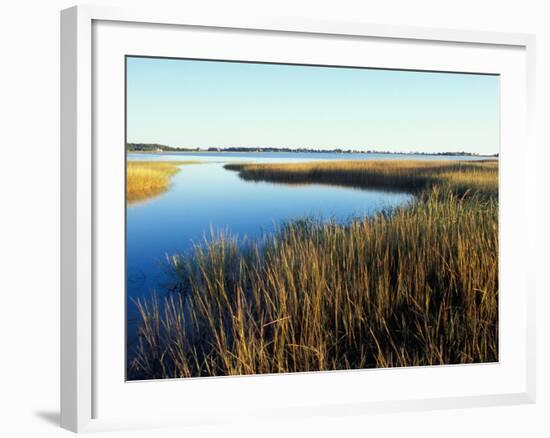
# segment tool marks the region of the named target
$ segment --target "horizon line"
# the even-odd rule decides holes
[[[335,147],[329,148],[321,147],[317,148],[313,146],[224,146],[175,146],[161,143],[141,142],[126,142],[126,147],[133,145],[166,147],[173,149],[201,151],[216,150],[243,149],[249,149],[253,150],[264,149],[283,149],[291,151],[298,150],[309,150],[317,152],[333,152],[338,151],[342,152],[367,153],[405,154],[416,154],[431,155],[446,154],[467,155],[490,156],[499,155],[500,151],[489,153],[470,152],[464,151],[442,150],[435,152],[424,152],[416,150],[402,151],[394,151],[386,149],[379,149],[371,148],[363,150],[351,147]]]

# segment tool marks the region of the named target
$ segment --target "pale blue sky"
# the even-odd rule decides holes
[[[498,76],[283,65],[127,57],[127,141],[185,147],[249,147],[258,146],[371,149],[399,152],[419,151],[425,152],[461,151],[491,155],[499,151],[499,80]]]

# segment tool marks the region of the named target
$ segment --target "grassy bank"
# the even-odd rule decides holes
[[[408,162],[375,162],[337,162],[279,165],[227,165],[229,169],[238,170],[243,178],[288,183],[316,182],[362,187],[406,188],[417,193],[417,200],[411,205],[366,218],[356,219],[345,225],[304,220],[285,224],[277,232],[256,241],[240,242],[230,236],[216,235],[207,243],[197,248],[191,257],[173,256],[169,262],[179,292],[166,298],[138,303],[142,319],[140,343],[132,369],[135,378],[206,376],[485,362],[498,360],[498,163]]]
[[[186,164],[196,164],[198,161],[127,161],[127,172],[126,176],[127,198],[127,203],[134,203],[148,199],[163,193],[169,188],[171,177],[179,171],[179,166]]]
[[[432,186],[447,187],[459,195],[472,190],[491,196],[498,196],[498,160],[476,161],[380,160],[333,161],[281,164],[226,164],[225,169],[238,171],[242,179],[254,181],[265,181],[290,184],[309,183],[320,183],[361,188],[377,188],[418,192]]]

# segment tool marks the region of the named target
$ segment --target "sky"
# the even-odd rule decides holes
[[[350,68],[152,58],[127,57],[127,142],[132,143],[154,143],[178,147],[307,147],[326,149],[334,148],[399,152],[464,152],[484,154],[493,154],[499,152],[499,76]]]

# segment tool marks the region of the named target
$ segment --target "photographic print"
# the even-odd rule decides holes
[[[126,374],[128,380],[205,377],[498,362],[498,311],[499,75],[307,65],[126,56]]]

